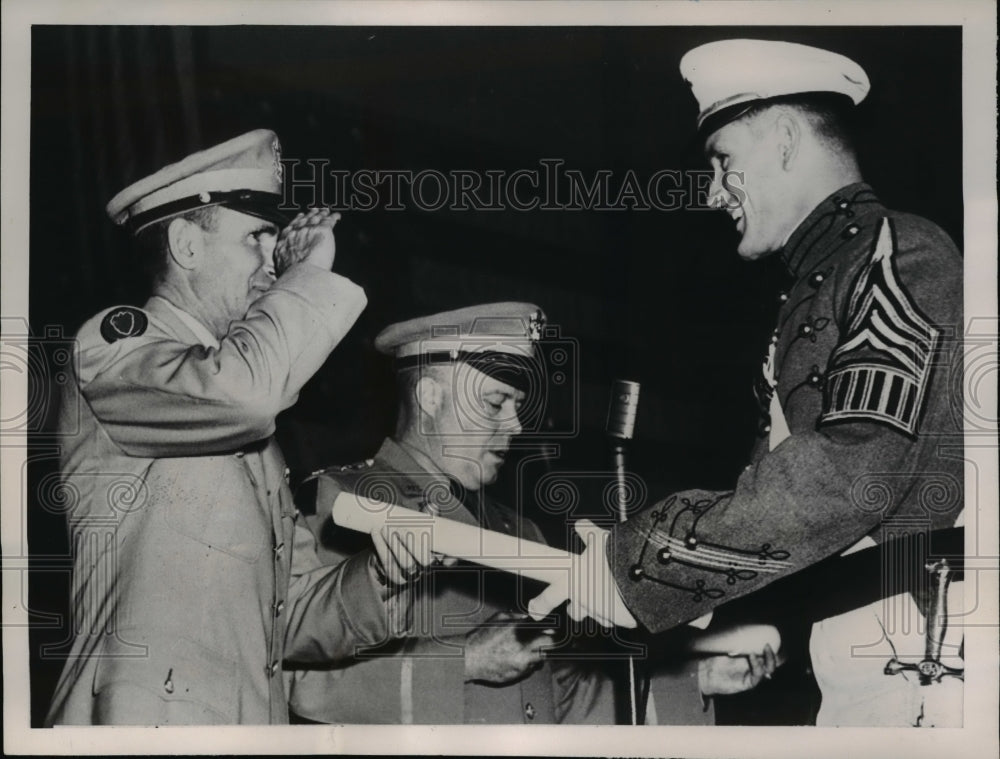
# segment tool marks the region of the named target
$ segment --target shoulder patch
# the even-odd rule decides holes
[[[864,419],[888,424],[910,435],[915,434],[929,377],[933,353],[940,333],[920,311],[900,281],[893,256],[895,251],[895,232],[890,218],[882,218],[871,257],[854,285],[848,307],[848,319],[841,343],[831,355],[825,388],[820,424],[845,420]]]
[[[139,336],[145,332],[148,326],[148,317],[142,310],[134,307],[126,306],[113,309],[106,314],[100,323],[100,334],[107,343],[113,343],[120,339]]]

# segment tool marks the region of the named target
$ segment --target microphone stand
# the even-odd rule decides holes
[[[627,519],[627,506],[625,486],[625,465],[624,444],[618,443],[613,448],[617,486],[618,504],[617,521],[623,524]],[[639,725],[637,694],[637,681],[635,655],[630,653],[627,658],[627,667],[631,725]]]
[[[633,437],[640,386],[638,382],[615,380],[612,388],[607,425],[607,433],[613,441],[613,453],[616,482],[617,506],[616,517],[619,524],[627,521],[628,493],[626,481],[625,442]],[[632,726],[640,724],[639,705],[640,698],[637,681],[637,668],[634,654],[629,654],[627,659],[630,717]]]

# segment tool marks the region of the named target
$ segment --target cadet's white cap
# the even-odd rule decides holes
[[[691,87],[699,106],[698,128],[706,135],[743,114],[759,102],[775,98],[813,93],[831,93],[848,97],[855,105],[863,100],[870,88],[868,76],[858,64],[844,56],[822,49],[790,42],[744,39],[731,39],[704,44],[686,53],[680,63],[681,74]]]
[[[135,233],[155,222],[198,208],[221,205],[284,225],[288,219],[278,208],[282,200],[282,166],[280,162],[280,144],[274,132],[266,129],[258,129],[188,156],[180,161],[166,166],[120,191],[107,205],[107,213],[115,223],[127,226]]]

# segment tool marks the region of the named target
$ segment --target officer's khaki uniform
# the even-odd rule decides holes
[[[362,290],[341,276],[300,263],[283,275],[215,347],[206,347],[190,317],[155,296],[141,309],[121,307],[101,313],[83,325],[76,342],[77,374],[64,399],[61,418],[63,490],[72,537],[74,572],[72,620],[76,634],[46,722],[135,724],[280,723],[288,721],[281,663],[327,661],[351,656],[355,646],[385,639],[394,628],[368,574],[365,555],[325,567],[317,560],[310,532],[297,524],[282,456],[272,437],[276,414],[294,403],[299,390],[356,320],[366,301]]]
[[[612,724],[615,716],[611,682],[568,664],[547,663],[519,682],[503,686],[465,683],[463,649],[456,640],[444,641],[445,637],[466,635],[496,613],[526,604],[526,597],[518,603],[518,583],[514,575],[469,564],[430,573],[417,588],[413,609],[413,636],[324,671],[295,672],[290,698],[291,710],[310,720],[332,723],[442,724],[581,723]],[[319,477],[315,492],[302,488],[314,498],[314,506],[297,497],[303,509],[316,512],[307,518],[320,541],[319,557],[336,565],[365,543],[352,541],[353,533],[334,527],[329,515],[334,497],[344,490],[422,510],[430,506],[441,516],[471,524],[480,525],[470,509],[455,498],[443,473],[429,471],[399,444],[387,438],[373,460],[358,466],[327,470]],[[482,527],[544,543],[538,527],[517,513],[488,499],[484,500]]]

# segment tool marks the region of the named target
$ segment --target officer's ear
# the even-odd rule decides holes
[[[795,115],[784,111],[778,115],[774,126],[778,151],[781,158],[782,168],[786,171],[790,170],[794,163],[799,151],[802,135],[802,127]]]
[[[198,224],[183,218],[179,217],[171,220],[167,228],[167,238],[170,256],[177,265],[184,269],[189,270],[196,268],[203,256],[205,249],[204,231]]]
[[[418,380],[414,389],[416,403],[422,412],[433,418],[435,418],[442,405],[444,393],[440,382],[432,376],[425,374]]]

